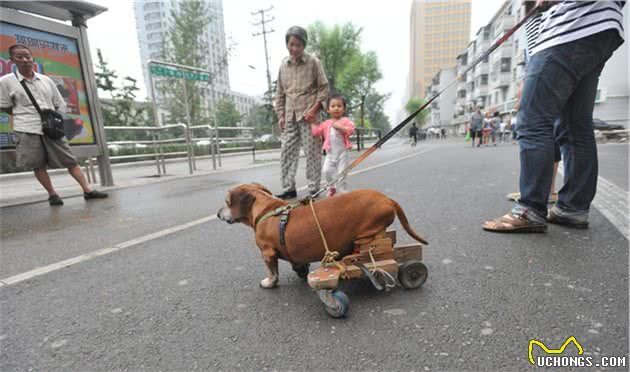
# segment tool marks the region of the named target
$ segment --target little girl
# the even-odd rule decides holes
[[[324,136],[323,148],[326,152],[326,157],[323,168],[323,172],[327,182],[331,181],[348,166],[348,156],[347,149],[353,148],[348,138],[353,132],[356,126],[348,118],[343,116],[346,109],[346,102],[344,96],[337,94],[332,94],[329,99],[327,112],[331,115],[331,119],[325,121],[319,125],[315,124],[311,124],[311,128],[313,136]],[[328,196],[331,197],[338,191],[342,193],[347,191],[347,182],[345,177],[341,178],[336,184],[328,189]]]

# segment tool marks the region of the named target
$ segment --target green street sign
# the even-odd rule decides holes
[[[185,70],[185,71],[180,70],[158,65],[150,65],[150,71],[152,75],[164,77],[182,78],[187,80],[198,81],[209,81],[210,77],[208,74]]]

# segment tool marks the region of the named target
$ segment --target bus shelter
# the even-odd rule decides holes
[[[33,52],[35,70],[50,77],[54,81],[67,104],[65,128],[66,135],[74,153],[77,157],[97,158],[100,181],[103,186],[113,186],[113,181],[103,123],[97,92],[97,88],[87,34],[87,20],[107,10],[107,8],[82,1],[0,1],[0,76],[10,73],[16,68],[9,59],[8,48],[14,44],[24,44]],[[8,114],[0,113],[0,155],[3,163],[15,161],[15,138],[12,132],[12,119]]]

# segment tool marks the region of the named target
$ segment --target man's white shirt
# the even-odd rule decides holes
[[[41,118],[35,107],[31,102],[26,92],[20,83],[20,81],[24,80],[41,109],[56,110],[65,113],[65,103],[58,89],[52,80],[47,76],[34,72],[34,78],[32,81],[25,78],[17,69],[14,73],[7,74],[0,78],[0,108],[12,108],[12,111],[14,131],[27,133],[42,134]]]

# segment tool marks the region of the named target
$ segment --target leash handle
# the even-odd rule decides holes
[[[541,10],[535,6],[515,25],[481,55],[467,68],[443,89],[433,96],[419,108],[410,115],[357,158],[330,182],[323,187],[309,198],[314,198],[344,177],[354,168],[380,147],[404,127],[437,98],[447,89],[462,79],[465,74],[486,58],[501,45],[528,20],[531,16]]]

